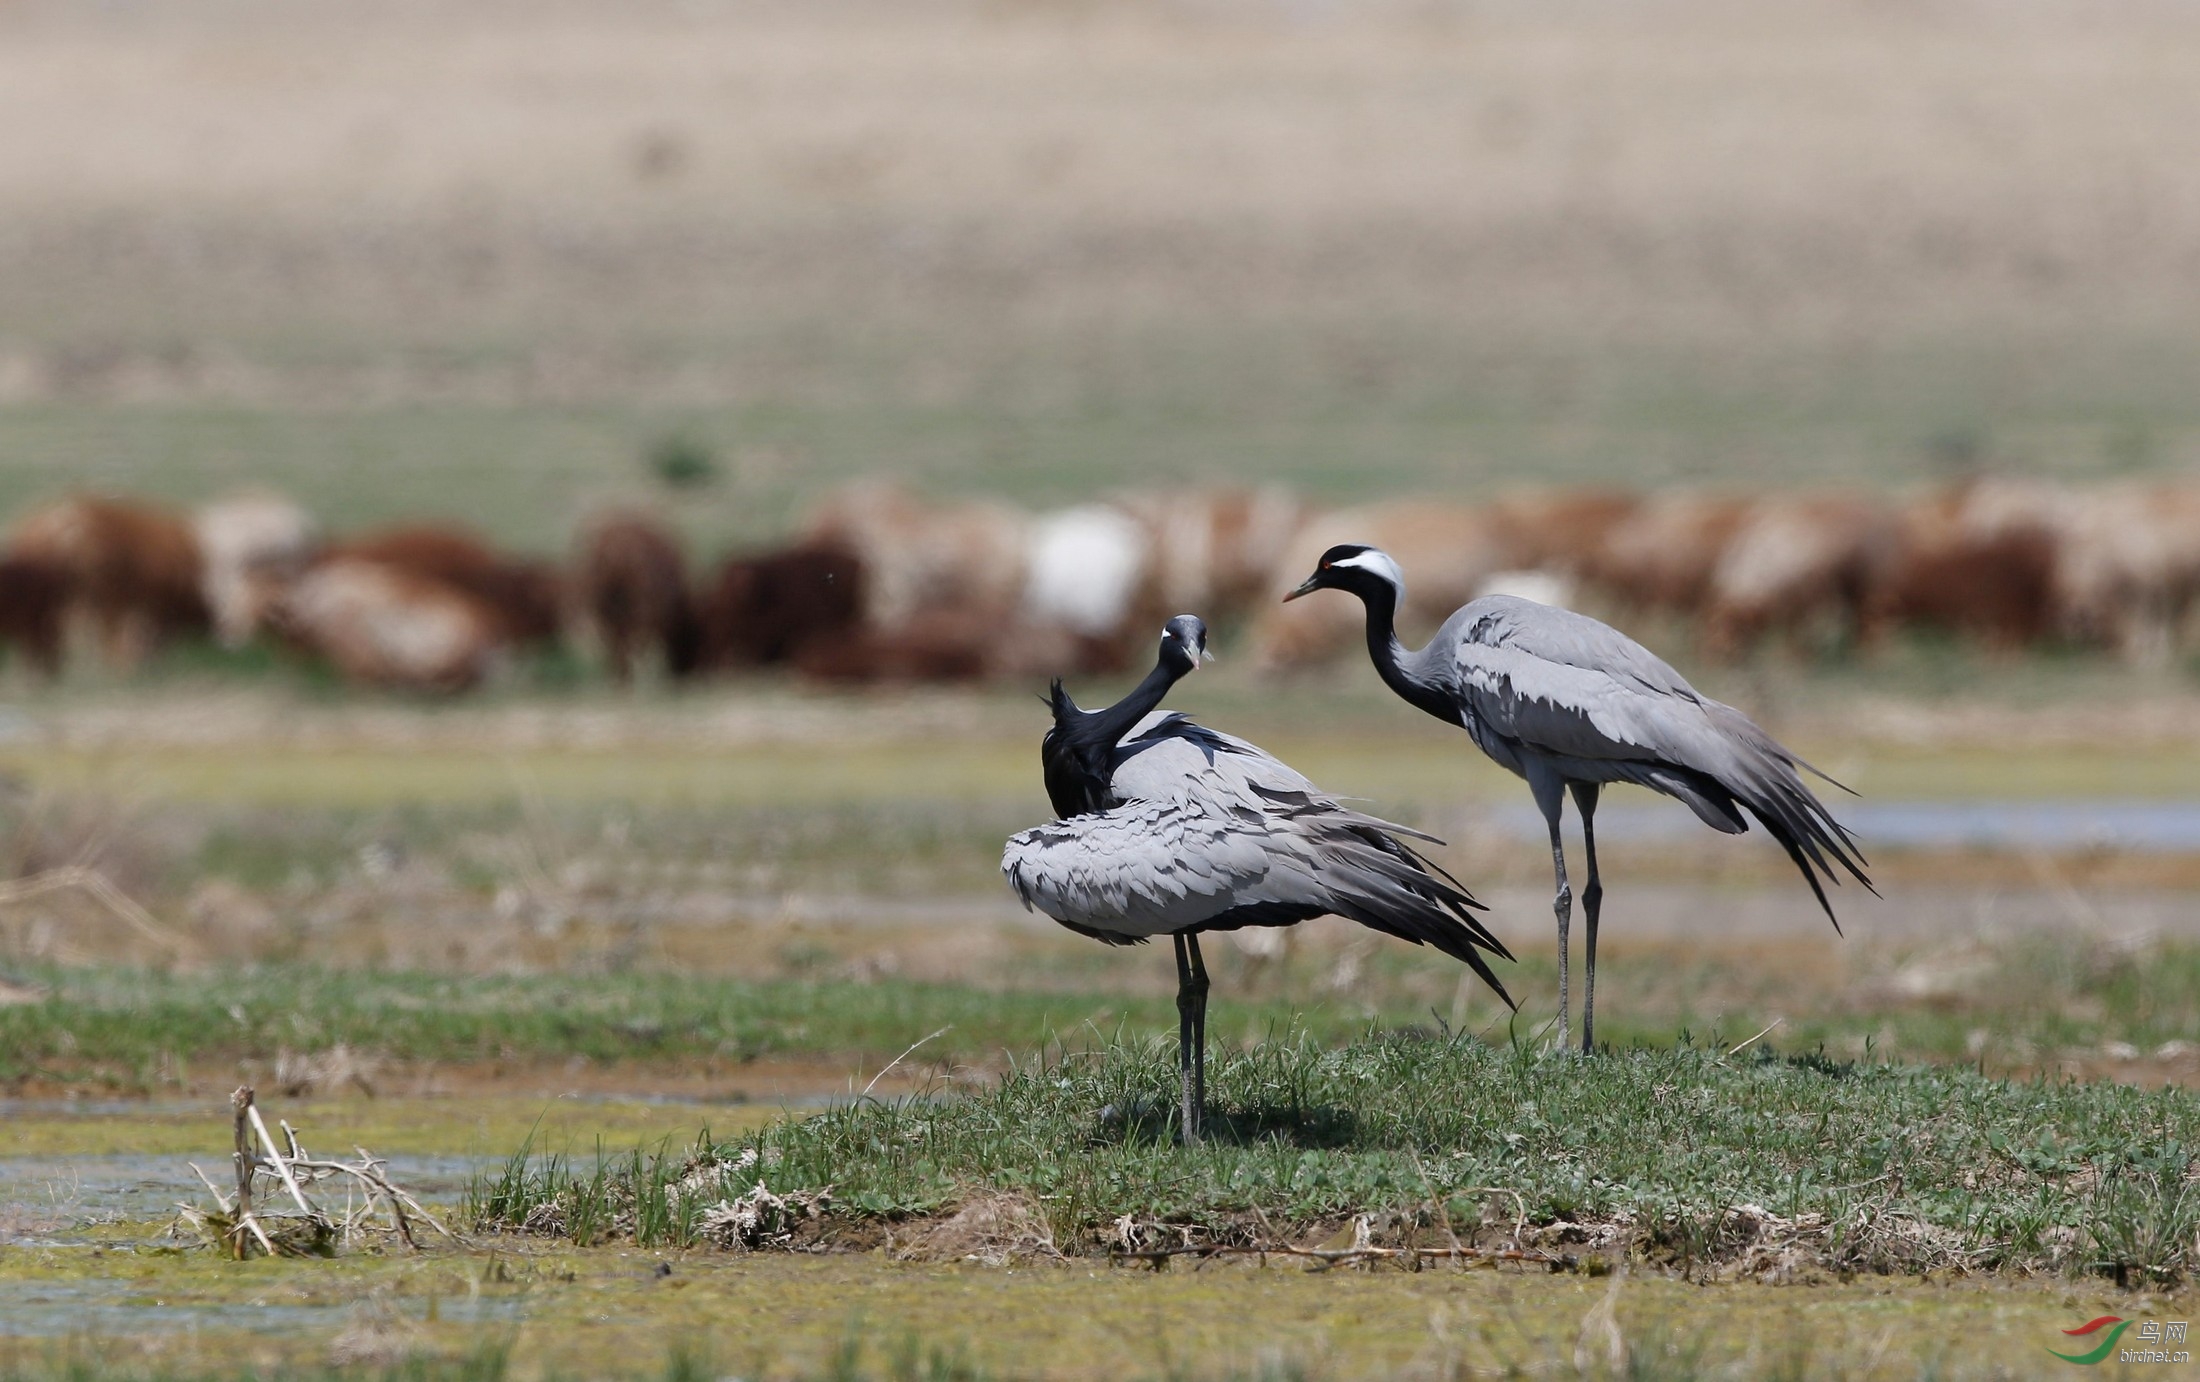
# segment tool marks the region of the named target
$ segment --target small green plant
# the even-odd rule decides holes
[[[719,474],[719,462],[714,452],[698,438],[684,434],[672,434],[659,439],[648,448],[645,459],[648,469],[662,484],[674,489],[698,488],[715,482]]]

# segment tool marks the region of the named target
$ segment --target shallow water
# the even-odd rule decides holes
[[[1829,807],[1865,848],[2038,850],[2053,853],[2106,847],[2135,853],[2200,853],[2200,800],[2078,799],[1915,801],[1848,800],[1835,793],[1827,798]],[[1705,828],[1688,809],[1676,803],[1638,799],[1606,803],[1595,817],[1600,841],[1633,844],[1701,837]],[[1492,809],[1488,824],[1508,835],[1541,843],[1546,837],[1545,822],[1523,795],[1522,801]]]
[[[357,1311],[356,1301],[336,1299],[321,1303],[278,1302],[261,1299],[196,1298],[188,1292],[169,1294],[158,1281],[76,1278],[29,1282],[0,1280],[0,1336],[23,1338],[91,1336],[167,1335],[188,1331],[236,1331],[287,1335],[304,1329],[318,1333],[343,1326]],[[463,1295],[431,1299],[390,1296],[376,1300],[376,1314],[419,1325],[431,1320],[452,1325],[478,1325],[521,1318],[523,1301],[515,1296]]]
[[[226,1157],[114,1154],[0,1158],[0,1245],[82,1245],[106,1240],[101,1227],[121,1221],[157,1221],[171,1214],[179,1202],[206,1204],[210,1196],[190,1167],[194,1161],[216,1185],[227,1187],[233,1175]],[[502,1163],[502,1157],[394,1155],[385,1158],[393,1180],[429,1205],[457,1200],[477,1171]],[[344,1198],[338,1188],[331,1203],[341,1207]]]

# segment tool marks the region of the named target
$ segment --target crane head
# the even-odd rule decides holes
[[[1381,550],[1365,544],[1348,543],[1334,546],[1323,553],[1313,574],[1283,599],[1286,603],[1321,589],[1340,589],[1363,594],[1378,585],[1389,587],[1393,593],[1402,593],[1404,585],[1402,572],[1395,560]]]
[[[1201,662],[1214,660],[1214,655],[1207,647],[1207,627],[1197,615],[1181,614],[1170,619],[1164,626],[1161,644],[1161,656],[1164,661],[1181,664],[1183,671],[1196,670]]]

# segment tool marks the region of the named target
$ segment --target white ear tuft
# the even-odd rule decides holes
[[[1402,591],[1404,586],[1402,570],[1392,557],[1380,550],[1372,548],[1336,562],[1334,566],[1366,569],[1383,578]]]

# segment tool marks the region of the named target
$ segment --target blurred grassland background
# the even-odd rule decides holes
[[[339,534],[421,517],[471,522],[508,548],[562,554],[580,519],[611,502],[661,509],[701,555],[781,537],[827,488],[866,476],[1045,509],[1128,489],[1281,481],[1324,506],[1415,494],[1473,501],[1517,485],[1910,490],[1980,472],[2086,481],[2200,474],[2200,9],[2176,0],[968,0],[0,0],[0,517],[81,488],[195,504],[248,485],[282,491]],[[1520,1066],[1554,1093],[1719,1066],[1721,1084],[1821,1105],[1741,1124],[1733,1147],[1640,1147],[1651,1191],[1788,1146],[1790,1173],[1704,1202],[1796,1206],[1820,1163],[1841,1195],[1885,1182],[1823,1119],[1883,1061],[1975,1066],[2018,1113],[1998,1162],[1951,1160],[1931,1120],[1887,1130],[1952,1180],[2111,1194],[2096,1109],[2122,1108],[2162,1187],[2159,1242],[2043,1283],[1883,1277],[1797,1290],[1563,1275],[1005,1272],[871,1256],[685,1253],[667,1280],[625,1250],[503,1237],[492,1256],[270,1264],[127,1250],[227,1152],[226,1091],[241,1080],[323,1143],[495,1168],[516,1149],[627,1148],[875,1091],[962,1091],[1121,1036],[1159,1078],[1173,1015],[1166,947],[1108,951],[1015,908],[994,872],[1002,836],[1042,817],[1035,685],[824,692],[781,677],[616,692],[577,657],[544,655],[461,703],[362,693],[272,648],[173,647],[134,680],[80,662],[52,686],[0,671],[0,880],[103,878],[143,914],[70,884],[0,905],[0,1278],[0,1376],[229,1375],[376,1358],[425,1378],[478,1318],[511,1319],[523,1377],[642,1366],[716,1334],[747,1376],[857,1375],[865,1341],[919,1336],[1074,1375],[1459,1377],[1484,1362],[1586,1377],[1623,1317],[1637,1376],[2019,1376],[2078,1319],[2192,1313],[2190,1094],[2200,1082],[2200,700],[2195,663],[2135,666],[2059,644],[2004,657],[1920,634],[1858,656],[1704,658],[1683,630],[1648,619],[1629,628],[1866,796],[1835,809],[2049,810],[2108,799],[2167,821],[2182,847],[2140,847],[2088,831],[2003,845],[1867,838],[1884,902],[1842,888],[1838,937],[1761,834],[1639,831],[1607,809],[1598,1062],[1537,1061],[1526,1049],[1555,1009],[1548,857],[1520,785],[1383,689],[1360,660],[1286,685],[1260,679],[1234,639],[1174,700],[1452,843],[1440,850],[1517,953],[1518,1026],[1451,961],[1332,920],[1213,942],[1217,1066],[1300,1035],[1364,1061],[1450,1031],[1521,1043]],[[1586,1166],[1557,1138],[1524,1143],[1542,1175]],[[1092,1147],[1079,1124],[1033,1156],[1076,1166]],[[1318,1171],[1365,1148],[1272,1143]],[[509,1316],[462,1312],[505,1286]],[[1209,1163],[1157,1143],[1163,1171]]]
[[[661,491],[668,447],[712,459],[716,478],[655,497],[701,552],[771,538],[832,484],[884,474],[925,492],[1060,505],[1124,487],[1279,480],[1323,503],[1557,483],[1900,489],[1983,469],[2081,479],[2191,472],[2200,458],[2200,12],[2178,4],[1575,3],[661,3],[7,2],[0,32],[0,509],[87,487],[196,503],[245,484],[277,487],[341,532],[424,515],[470,521],[514,547],[557,553],[592,508]],[[82,668],[52,690],[18,683],[1,760],[15,873],[91,859],[210,956],[547,970],[696,965],[755,977],[921,970],[1012,988],[1043,974],[1066,939],[1001,917],[993,842],[1044,810],[1030,760],[1041,716],[1022,688],[817,696],[777,681],[625,699],[554,658],[463,707],[364,701],[286,658],[177,649],[134,685]],[[1914,640],[1861,660],[1707,666],[1655,623],[1636,630],[1875,799],[2184,798],[2200,733],[2190,671],[2052,651],[2012,660]],[[1351,666],[1281,689],[1229,657],[1179,699],[1459,843],[1445,858],[1502,901],[1496,924],[1532,957],[1546,948],[1543,854],[1481,816],[1518,788]],[[2085,840],[2039,855],[1882,851],[1911,898],[1858,921],[1863,966],[1965,965],[1973,929],[2010,910],[2128,939],[2188,895],[2190,860]],[[1641,944],[1672,944],[1673,920],[1795,890],[1776,853],[1711,839],[1614,846],[1643,884],[1685,890]],[[1453,976],[1438,962],[1400,988],[1315,931],[1304,976],[1272,978],[1274,998],[1417,1018]],[[175,961],[87,903],[46,897],[8,922],[12,962]],[[1743,988],[1824,947],[1823,925],[1797,901],[1782,957],[1703,946]],[[1862,1041],[1882,1004],[1962,1009],[1963,983],[1864,988],[1839,1039]],[[2151,1059],[2161,1020],[2077,995],[2078,1018]],[[1162,968],[1071,945],[1079,975],[1159,992]],[[1643,1034],[1662,1039],[1703,1018],[1705,1003],[1644,993]],[[1813,998],[1807,986],[1711,1009],[1751,1023]],[[941,942],[942,917],[1001,950],[990,970]],[[1970,1028],[1947,1025],[1910,1054],[1955,1055]]]
[[[479,522],[506,542],[554,550],[590,502],[651,483],[642,455],[668,437],[689,437],[725,458],[725,482],[680,503],[691,538],[764,537],[829,481],[887,471],[921,487],[1058,503],[1113,486],[1272,477],[1327,499],[1563,481],[1904,484],[1983,464],[2074,478],[2187,469],[2200,459],[2200,82],[2200,15],[2181,5],[1791,4],[1037,3],[282,5],[244,0],[90,6],[14,0],[0,20],[0,490],[17,501],[82,484],[195,500],[243,482],[273,484],[343,526],[433,511]]]

